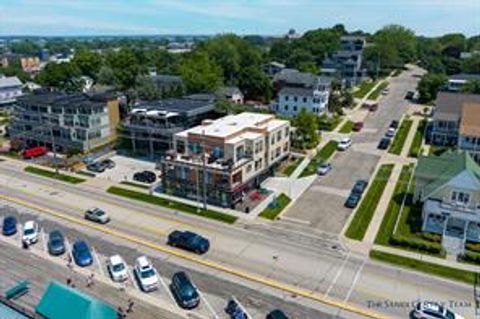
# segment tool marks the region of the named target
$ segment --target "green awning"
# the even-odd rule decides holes
[[[93,297],[74,289],[54,281],[50,283],[40,302],[36,308],[36,312],[48,319],[117,319],[117,314],[115,309],[111,306]]]

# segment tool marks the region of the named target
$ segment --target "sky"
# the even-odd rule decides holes
[[[321,27],[329,27],[342,22],[348,30],[362,29],[371,33],[388,24],[400,24],[410,28],[418,34],[432,36],[455,32],[460,32],[470,35],[480,34],[480,0],[0,0],[0,35],[121,35],[166,34],[215,34],[232,32],[242,34],[282,35],[292,28],[300,32]]]

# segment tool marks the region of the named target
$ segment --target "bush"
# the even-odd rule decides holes
[[[473,252],[480,253],[480,244],[476,243],[473,243],[469,242],[467,243],[466,244],[466,249],[471,251]]]
[[[437,243],[430,243],[417,239],[408,238],[401,236],[395,235],[390,238],[390,244],[393,246],[398,246],[413,250],[430,254],[443,254],[443,249],[441,245]]]
[[[277,217],[283,210],[291,201],[291,199],[286,195],[282,193],[279,197],[278,195],[276,206],[274,207],[268,207],[263,210],[259,215],[260,217],[265,218],[271,220],[275,220]]]
[[[342,119],[340,115],[334,115],[333,117],[329,117],[325,114],[318,118],[318,128],[319,130],[328,131],[332,131],[338,126]]]
[[[469,263],[480,264],[480,253],[476,252],[467,252],[460,257],[461,260]]]
[[[437,234],[429,233],[422,233],[421,237],[426,240],[432,242],[437,243],[441,243],[442,239],[442,236]]]

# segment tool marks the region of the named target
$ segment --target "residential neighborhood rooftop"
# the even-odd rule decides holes
[[[215,100],[213,95],[192,95],[179,98],[172,98],[153,101],[144,101],[137,104],[134,109],[141,109],[163,111],[174,112],[191,115],[207,112],[213,110],[215,106],[213,101]]]
[[[0,88],[5,88],[21,86],[22,84],[22,82],[16,77],[15,76],[11,77],[4,77],[0,76]]]
[[[435,104],[436,105],[433,117],[434,120],[445,121],[459,121],[461,114],[463,105],[468,102],[480,103],[480,95],[476,94],[457,93],[445,92],[439,92],[436,99]]]
[[[468,136],[480,136],[480,102],[474,103],[470,103],[468,102],[463,104],[460,126],[460,134]]]

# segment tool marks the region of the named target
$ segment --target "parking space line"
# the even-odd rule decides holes
[[[128,270],[128,275],[133,285],[137,290],[141,290],[140,287],[139,287],[135,277],[133,273],[133,269],[129,267]]]
[[[350,258],[350,254],[351,252],[349,251],[346,257],[343,261],[340,267],[334,277],[330,285],[324,295],[324,296],[326,299],[335,285],[337,281],[344,269],[349,258]]]
[[[103,269],[102,264],[100,261],[99,257],[94,247],[92,245],[92,253],[94,257],[96,263],[98,267],[100,273],[104,278],[105,276],[105,274]]]
[[[49,252],[48,251],[47,243],[46,238],[46,234],[43,228],[40,229],[40,230],[43,243],[43,248],[45,253]]]
[[[157,269],[158,278],[166,292],[169,297],[174,305],[176,304],[175,298],[173,296],[168,286],[164,280],[163,277]]]
[[[20,247],[23,247],[22,242],[22,240],[23,228],[21,223],[18,223],[17,226],[17,233],[14,235],[18,237],[16,238],[18,241]]]
[[[71,261],[71,265],[73,266],[75,262],[74,261],[72,250],[72,247],[67,237],[65,237],[65,240],[66,252],[69,257]]]
[[[219,319],[219,317],[213,308],[204,295],[198,288],[194,283],[194,286],[199,294],[201,299],[205,304],[207,308],[211,313],[212,314],[214,319]]]

